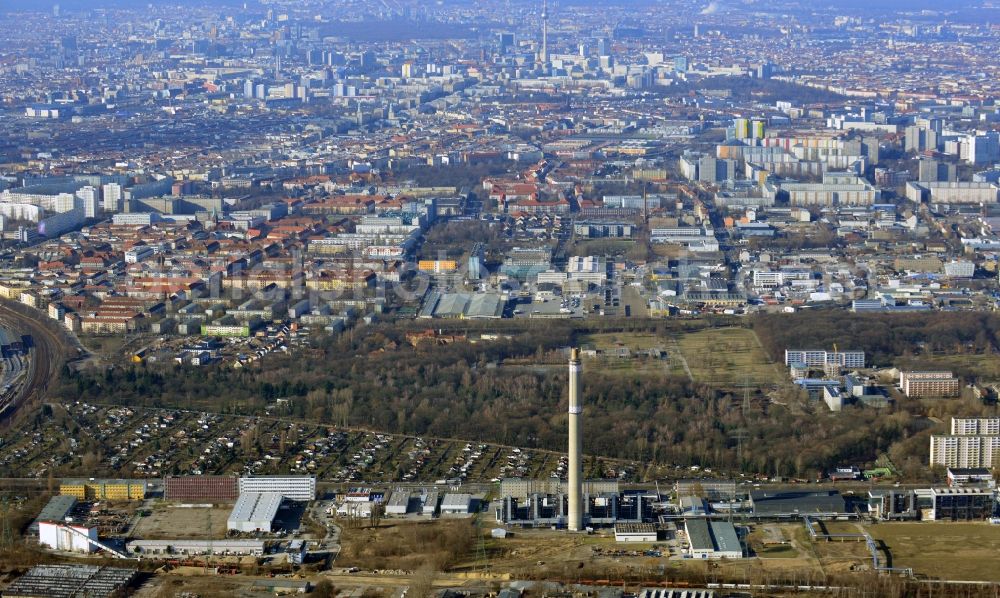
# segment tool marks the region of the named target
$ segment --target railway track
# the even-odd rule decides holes
[[[30,346],[27,350],[27,374],[23,382],[0,398],[0,422],[6,421],[13,417],[25,403],[44,397],[51,381],[59,374],[59,370],[66,361],[72,357],[75,343],[69,341],[68,336],[53,329],[59,324],[45,321],[46,315],[39,311],[25,306],[7,301],[0,301],[0,325],[15,334],[32,338]]]

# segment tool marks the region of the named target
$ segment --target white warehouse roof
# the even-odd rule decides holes
[[[270,529],[270,523],[274,520],[283,498],[280,493],[261,493],[250,492],[241,493],[227,521],[228,528],[243,531],[253,531],[249,528],[260,527]],[[264,522],[268,525],[257,526],[253,524]]]
[[[442,501],[441,508],[442,512],[449,511],[453,512],[460,511],[467,512],[470,507],[472,498],[471,494],[465,493],[446,493]]]

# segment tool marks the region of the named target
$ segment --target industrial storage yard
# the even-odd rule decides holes
[[[222,538],[227,535],[226,522],[231,509],[224,506],[210,506],[180,505],[167,503],[155,506],[148,511],[148,515],[138,518],[129,535],[133,537],[149,539],[191,539]]]

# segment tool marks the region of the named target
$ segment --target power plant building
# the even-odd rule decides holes
[[[516,478],[503,478],[500,483],[500,496],[508,496],[523,500],[533,495],[540,494],[568,494],[568,487],[566,482],[556,478],[538,479]],[[591,495],[596,495],[604,493],[619,494],[619,480],[588,480],[583,482],[583,493]]]
[[[611,492],[602,492],[591,494],[584,492],[581,501],[583,523],[587,526],[609,526],[619,523],[640,523],[654,519],[653,504],[659,500],[655,493],[629,492],[625,493]],[[558,492],[553,494],[547,493],[534,493],[526,497],[517,497],[506,495],[492,504],[497,523],[530,527],[568,526],[568,494]]]
[[[929,490],[929,509],[923,509],[924,519],[939,521],[943,520],[956,521],[980,521],[988,519],[993,515],[995,503],[994,489],[976,488],[969,487],[955,488],[933,488]],[[923,502],[926,498],[920,495],[925,493],[918,491],[918,502]]]

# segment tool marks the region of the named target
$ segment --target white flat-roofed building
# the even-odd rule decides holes
[[[649,523],[616,523],[614,526],[615,542],[630,542],[653,543],[657,541],[657,532],[655,524]]]
[[[426,516],[434,516],[437,511],[439,496],[437,491],[429,491],[422,498],[422,502],[421,513]]]
[[[409,491],[396,489],[398,490],[393,491],[386,505],[386,514],[401,516],[407,513],[411,495]]]
[[[282,495],[278,493],[241,492],[239,497],[227,521],[227,529],[246,533],[261,532],[271,532],[273,523],[283,499]]]
[[[258,477],[241,477],[239,481],[239,490],[241,494],[246,492],[267,493],[276,493],[289,500],[304,501],[311,501],[316,499],[316,479],[312,476],[260,476]]]
[[[865,368],[865,355],[863,351],[836,351],[814,350],[785,350],[785,365],[800,364],[818,368],[839,367],[845,369]]]
[[[471,511],[472,495],[467,493],[446,493],[441,504],[441,515],[469,515]]]

